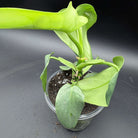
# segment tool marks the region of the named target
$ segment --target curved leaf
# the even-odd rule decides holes
[[[54,31],[59,38],[68,46],[70,47],[68,48],[71,48],[74,53],[79,56],[79,51],[77,47],[73,41],[69,38],[68,33],[62,32],[63,31],[58,31],[54,30]]]
[[[121,69],[123,65],[124,61],[124,58],[121,56],[117,56],[113,58],[113,63],[117,65],[119,69]]]
[[[97,73],[89,77],[84,78],[84,79],[79,81],[77,85],[82,91],[85,97],[84,101],[88,103],[93,104],[100,106],[108,106],[112,95],[116,84],[117,78],[119,71],[117,71],[114,67],[110,67],[106,69],[99,73]],[[124,61],[123,57],[119,56],[113,58],[113,62],[117,65],[120,70],[122,66],[124,62]]]
[[[82,16],[79,16],[76,11],[72,6],[72,4],[70,1],[69,5],[64,11],[60,12],[48,12],[33,10],[18,8],[0,8],[0,28],[3,29],[12,29],[16,28],[25,29],[41,29],[54,30],[58,30],[67,32],[71,32],[79,28],[85,24],[87,23],[87,18]]]
[[[63,64],[70,68],[74,70],[76,70],[75,65],[71,62],[67,60],[66,60],[63,58],[59,57],[57,58],[52,56],[51,58],[59,61]]]
[[[86,29],[84,30],[86,31],[91,27],[92,27],[97,20],[97,15],[95,10],[93,6],[89,4],[82,4],[80,5],[76,8],[77,12],[79,15],[84,16],[88,18],[88,22],[82,27]]]
[[[81,113],[84,106],[84,96],[80,89],[76,86],[71,86],[70,84],[66,84],[62,86],[59,91],[56,98],[56,102],[55,106],[56,108],[56,112],[58,119],[64,127],[70,129],[70,128],[74,128],[76,125],[78,121],[78,117],[79,118]]]
[[[85,58],[91,59],[92,57],[91,49],[90,45],[88,41],[87,34],[88,29],[94,25],[97,20],[97,15],[95,10],[93,6],[89,4],[83,4],[79,5],[76,9],[78,13],[80,16],[84,16],[84,17],[88,18],[88,22],[83,26],[80,28],[82,28],[81,32],[82,30],[82,36],[81,36],[83,40],[83,51],[84,57],[87,57]]]
[[[110,62],[108,62],[102,59],[91,59],[93,60],[89,60],[85,62],[79,64],[77,67],[78,70],[82,70],[83,68],[88,66],[89,65],[93,65],[102,64],[114,67],[117,71],[119,71],[119,67],[115,64]]]
[[[86,57],[88,59],[92,59],[92,56],[91,49],[90,45],[88,41],[87,34],[88,29],[96,22],[97,18],[96,12],[95,11],[92,5],[88,4],[82,4],[80,5],[76,8],[77,12],[80,16],[84,16],[85,17],[88,19],[88,22],[77,30],[74,30],[76,31],[70,33],[58,31],[55,31],[55,32],[61,40],[69,46],[74,52],[74,53],[80,57]],[[85,70],[85,71],[86,72],[88,69]]]
[[[60,57],[57,58],[51,55],[54,53],[52,53],[45,56],[45,66],[40,76],[40,78],[42,82],[43,90],[46,91],[47,77],[47,67],[49,64],[50,59],[54,59],[57,60],[68,67],[74,70],[76,70],[75,66],[76,65]]]
[[[68,66],[60,66],[60,69],[64,71],[66,71],[72,69],[74,69]],[[74,62],[73,65],[75,67],[75,71],[76,69],[77,62]]]
[[[60,69],[64,71],[67,71],[71,69],[70,67],[66,66],[59,66]]]
[[[49,63],[51,56],[53,53],[46,55],[45,58],[45,66],[40,76],[40,78],[42,82],[42,86],[44,91],[46,91],[47,77],[47,67],[49,64]]]

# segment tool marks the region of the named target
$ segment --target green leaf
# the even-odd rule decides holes
[[[60,69],[64,71],[67,71],[71,69],[70,67],[66,66],[60,66]]]
[[[123,65],[124,61],[124,58],[121,56],[117,56],[113,58],[113,63],[117,65],[119,69],[121,69]]]
[[[54,59],[59,61],[63,64],[67,66],[67,67],[72,69],[75,70],[76,70],[75,64],[77,63],[74,63],[74,64],[69,61],[66,60],[60,57],[56,58],[58,57],[50,56],[54,53],[52,53],[45,56],[45,66],[40,76],[40,78],[42,82],[43,90],[46,91],[47,77],[47,67],[49,64],[50,59]]]
[[[119,67],[115,64],[110,62],[106,62],[105,60],[101,59],[91,59],[93,60],[89,60],[85,62],[79,64],[77,67],[78,70],[82,70],[83,68],[88,66],[89,65],[93,65],[102,64],[114,67],[117,71],[119,71]]]
[[[58,119],[64,127],[70,129],[70,128],[74,128],[75,127],[77,123],[81,113],[84,106],[84,96],[80,89],[76,86],[73,86],[69,84],[66,84],[62,86],[59,91],[56,98],[56,103],[55,108],[56,106],[56,112]]]
[[[54,31],[59,38],[68,46],[70,47],[75,54],[79,56],[79,52],[77,47],[73,41],[69,38],[68,33],[67,33],[60,31]]]
[[[64,71],[70,70],[71,68],[72,67],[64,66],[60,66],[60,69]],[[75,64],[72,66],[75,66],[75,71],[76,69],[77,62],[72,63]]]
[[[77,30],[74,30],[76,31],[70,33],[66,32],[56,31],[55,32],[61,40],[69,46],[77,56],[82,57],[86,57],[88,59],[92,59],[92,57],[91,48],[87,38],[87,32],[90,27],[96,22],[97,18],[96,12],[95,11],[92,5],[88,4],[82,4],[80,5],[76,8],[77,12],[80,16],[86,17],[88,20],[88,22]],[[88,69],[85,70],[85,71],[86,72]]]
[[[84,78],[88,78],[97,74],[97,72],[91,72],[93,73],[89,73],[84,76]]]
[[[74,8],[73,9],[72,4],[70,1],[69,5],[64,11],[60,12],[48,12],[33,10],[18,8],[0,8],[0,28],[3,29],[12,29],[16,28],[21,29],[33,29],[54,30],[58,30],[67,32],[71,32],[79,28],[88,22],[87,18],[82,16],[79,16]]]
[[[41,72],[40,78],[42,82],[42,86],[44,91],[46,91],[47,77],[47,67],[49,64],[50,58],[53,53],[46,55],[45,58],[45,66],[42,73]]]
[[[88,21],[83,27],[82,25],[80,32],[81,30],[81,36],[83,48],[83,56],[89,59],[93,58],[92,57],[91,49],[90,45],[88,41],[87,33],[88,29],[94,25],[97,20],[97,15],[95,10],[93,6],[89,4],[82,4],[80,5],[76,8],[77,12],[80,16],[83,16],[87,18],[88,20]]]
[[[111,79],[108,85],[108,89],[106,93],[106,102],[108,106],[110,104],[110,100],[111,98],[116,84],[118,76],[118,73],[115,73],[113,77]]]
[[[97,19],[97,15],[95,10],[93,6],[89,4],[83,4],[79,5],[76,9],[78,14],[82,16],[84,16],[88,18],[88,20],[87,24],[86,24],[82,27],[85,28],[85,32],[86,31],[90,28],[96,23]]]
[[[59,61],[63,64],[70,68],[74,70],[76,70],[76,69],[75,65],[71,62],[67,60],[63,59],[65,58],[57,57],[59,58],[55,57],[52,56],[51,58]]]
[[[112,95],[114,90],[117,79],[117,78],[119,71],[118,71],[113,67],[109,67],[101,72],[93,75],[88,75],[91,77],[87,77],[82,80],[79,81],[77,85],[82,91],[85,97],[84,101],[88,103],[93,104],[100,106],[108,106]],[[117,65],[120,70],[123,65],[124,61],[123,57],[119,56],[113,58],[113,62]]]

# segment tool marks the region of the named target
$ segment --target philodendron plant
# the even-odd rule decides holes
[[[48,94],[46,91],[47,77],[47,67],[49,63],[50,59],[57,60],[65,65],[60,67],[61,70],[72,70],[72,78],[71,83],[64,84],[59,90],[56,99],[56,105],[55,103],[56,113],[58,118],[62,125],[67,128],[74,128],[76,125],[85,103],[93,104],[95,105],[107,107],[108,106],[115,87],[115,86],[119,72],[123,65],[124,61],[123,56],[117,56],[113,58],[113,62],[108,62],[102,59],[98,58],[94,59],[91,52],[91,48],[87,36],[87,32],[89,28],[93,26],[97,19],[97,16],[93,6],[89,4],[83,4],[79,5],[76,9],[72,7],[72,2],[70,2],[67,8],[63,9],[58,12],[48,12],[17,8],[0,8],[0,29],[8,29],[12,28],[21,29],[34,29],[53,30],[58,36],[76,55],[77,62],[73,63],[61,57],[54,57],[52,52],[45,56],[45,66],[43,71],[41,74],[40,78],[42,81],[43,90]],[[91,73],[84,75],[91,67],[98,64],[103,64],[109,66],[109,67],[98,73]]]

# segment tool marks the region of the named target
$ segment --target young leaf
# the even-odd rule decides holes
[[[109,67],[101,72],[91,76],[79,81],[77,85],[82,91],[85,97],[84,101],[88,103],[93,104],[100,106],[108,106],[113,92],[115,87],[116,82],[119,71],[118,71],[113,67]],[[113,59],[113,62],[118,66],[119,70],[120,70],[124,62],[124,61],[123,57],[119,56]]]
[[[75,65],[72,63],[60,57],[57,58],[53,56],[50,56],[54,53],[52,53],[45,56],[45,66],[42,73],[41,72],[40,78],[42,82],[43,90],[46,91],[47,77],[47,67],[49,64],[50,59],[54,59],[59,61],[68,67],[74,70],[76,70]]]
[[[124,58],[121,56],[117,56],[113,58],[113,63],[117,65],[119,69],[119,71],[122,67],[124,62]]]
[[[82,27],[86,29],[83,29],[87,32],[88,29],[90,28],[96,23],[97,19],[97,15],[95,10],[93,6],[89,4],[83,4],[79,5],[76,9],[78,14],[82,16],[84,16],[88,18],[88,20],[87,24],[86,24]]]
[[[41,72],[40,78],[42,82],[42,86],[45,93],[46,89],[47,79],[47,67],[49,64],[50,58],[53,53],[46,55],[45,58],[45,66],[42,73]]]
[[[88,78],[97,74],[97,72],[91,72],[93,73],[89,73],[84,76],[84,78]]]
[[[76,55],[79,56],[79,51],[77,47],[73,41],[69,38],[68,33],[62,32],[63,31],[58,31],[54,30],[54,31],[59,38],[68,46],[69,46]]]
[[[70,68],[74,70],[76,70],[75,65],[71,62],[60,57],[56,58],[56,57],[51,56],[51,58],[59,61],[63,64]]]
[[[91,49],[90,45],[88,41],[87,33],[88,29],[94,25],[97,20],[97,15],[95,10],[93,6],[89,4],[82,4],[80,5],[76,8],[77,12],[80,16],[83,16],[87,18],[88,20],[88,21],[83,27],[82,25],[80,32],[81,30],[81,39],[83,39],[83,53],[84,57],[89,58],[87,59],[91,59],[92,57]]]
[[[76,8],[77,12],[80,16],[85,16],[88,20],[88,22],[77,30],[74,30],[76,31],[70,33],[66,32],[56,31],[55,32],[61,40],[69,46],[74,52],[74,53],[80,57],[86,57],[88,59],[92,59],[92,57],[91,48],[87,38],[87,30],[96,22],[97,18],[96,12],[95,11],[93,7],[89,4],[82,4]],[[86,72],[88,69],[85,71]]]
[[[64,66],[60,66],[60,69],[64,71],[70,70],[71,68],[72,67]],[[73,65],[74,67],[75,65],[75,69],[76,71],[76,67],[78,62],[74,62]]]
[[[69,84],[66,84],[62,86],[59,91],[56,98],[56,103],[55,108],[56,106],[56,112],[58,119],[64,127],[70,129],[70,128],[74,128],[76,125],[78,121],[78,119],[80,116],[82,110],[84,106],[84,96],[80,89],[76,86],[73,86]]]
[[[64,11],[60,12],[48,12],[33,10],[18,8],[0,8],[0,28],[3,29],[12,29],[16,28],[21,29],[39,29],[54,30],[58,30],[67,32],[71,32],[79,28],[88,22],[87,18],[82,16],[79,16],[76,11],[72,6],[72,4],[70,1],[69,5]]]

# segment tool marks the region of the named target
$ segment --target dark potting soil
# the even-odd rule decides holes
[[[58,72],[55,76],[52,77],[49,83],[48,90],[49,97],[52,103],[55,105],[55,101],[58,91],[64,84],[69,83],[70,83],[70,82],[72,78],[72,76],[71,71],[60,71],[62,72]],[[85,104],[85,105],[81,114],[86,114],[93,111],[94,110],[98,107],[98,106],[86,103]]]

